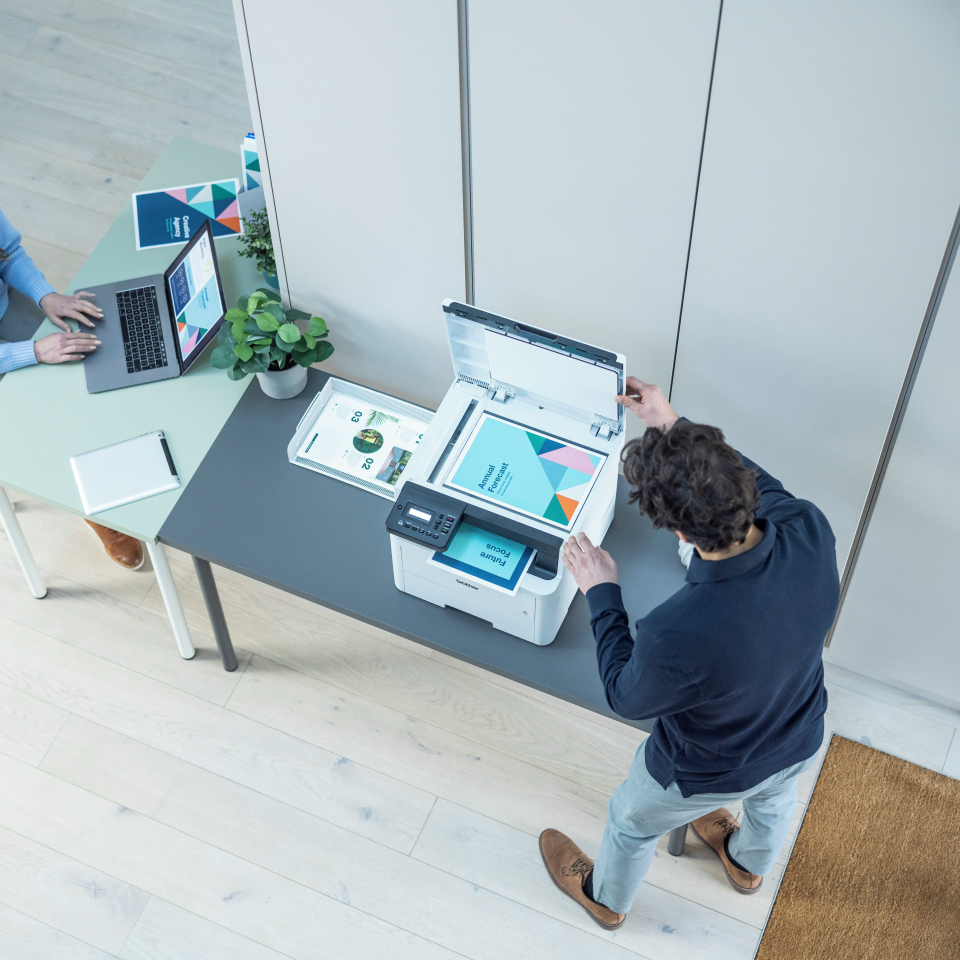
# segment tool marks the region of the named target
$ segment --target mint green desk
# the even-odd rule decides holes
[[[71,456],[158,429],[164,430],[182,483],[181,489],[100,513],[96,521],[143,541],[148,548],[182,657],[192,658],[194,650],[162,545],[157,543],[157,533],[250,382],[231,380],[207,363],[212,344],[184,377],[93,395],[87,393],[82,363],[43,364],[14,371],[0,380],[0,457],[0,488],[8,488],[81,516],[85,515],[69,462]],[[70,285],[69,293],[100,283],[163,272],[179,250],[176,246],[136,252],[131,202],[127,204]],[[175,137],[144,179],[139,189],[163,188],[240,176],[239,155]],[[263,284],[252,260],[238,257],[238,240],[226,237],[215,242],[227,305]],[[0,515],[32,592],[39,598],[47,593],[6,495],[0,489]],[[34,339],[57,331],[45,319]]]

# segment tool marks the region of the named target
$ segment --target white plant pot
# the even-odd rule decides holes
[[[282,371],[264,371],[256,374],[263,392],[267,396],[279,400],[292,398],[300,394],[306,386],[308,377],[308,368],[295,364]]]

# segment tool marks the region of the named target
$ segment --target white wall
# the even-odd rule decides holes
[[[840,563],[847,556],[960,200],[960,4],[927,0],[727,0],[724,5],[674,387],[674,406],[689,417],[721,426],[733,443],[781,479],[792,492],[815,501],[826,512],[837,536]]]
[[[913,689],[960,708],[960,646],[957,642],[959,616],[960,555],[956,547],[960,540],[960,380],[960,270],[955,263],[867,531],[852,580],[827,656],[831,660],[891,683]]]
[[[630,372],[667,387],[671,372],[718,15],[718,0],[672,3],[661,0],[475,0],[469,4],[469,32],[476,304],[482,307],[626,354]]]
[[[241,45],[249,38],[248,86],[253,81],[252,111],[262,125],[262,163],[272,188],[272,222],[292,306],[317,311],[328,320],[336,352],[324,369],[425,404],[437,405],[453,378],[440,307],[444,297],[464,297],[464,276],[457,10],[454,0],[349,0],[236,0]]]

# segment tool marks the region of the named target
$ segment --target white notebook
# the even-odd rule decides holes
[[[180,483],[163,431],[157,431],[72,457],[70,461],[86,515],[92,515],[125,504],[178,488]]]

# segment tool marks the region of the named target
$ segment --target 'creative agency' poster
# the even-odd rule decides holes
[[[162,246],[181,245],[188,241],[206,220],[210,220],[214,238],[242,235],[243,231],[237,199],[238,183],[236,179],[224,180],[162,190],[147,191],[133,194],[133,203],[136,249],[141,250]]]

